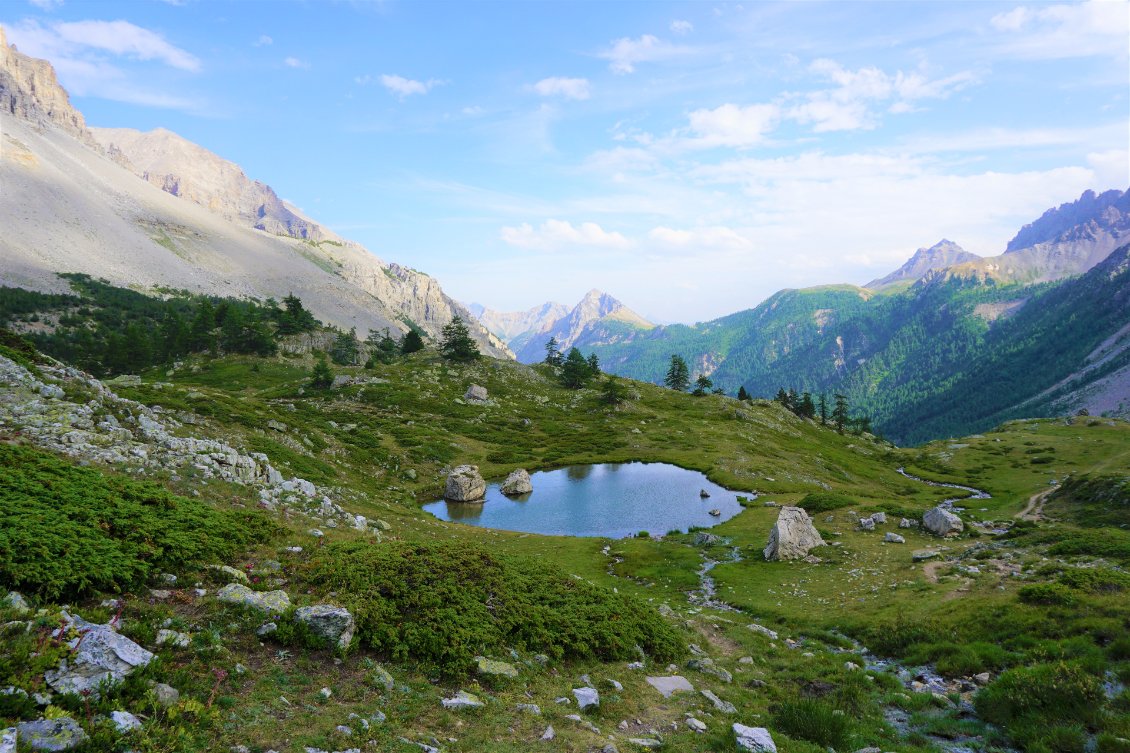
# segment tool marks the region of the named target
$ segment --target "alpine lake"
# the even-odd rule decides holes
[[[499,491],[500,481],[488,483],[485,501],[473,503],[440,500],[424,505],[423,510],[443,520],[495,529],[550,535],[623,538],[645,531],[654,536],[674,531],[686,532],[692,527],[707,528],[732,518],[743,509],[737,497],[753,498],[752,494],[728,490],[708,480],[704,474],[665,463],[632,462],[580,465],[531,473],[532,493],[508,498]]]

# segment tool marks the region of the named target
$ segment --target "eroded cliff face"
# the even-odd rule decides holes
[[[86,125],[83,115],[71,105],[68,94],[58,82],[53,68],[49,62],[29,57],[19,52],[14,45],[8,45],[4,29],[0,26],[0,113],[8,114],[41,126],[54,125],[91,146],[95,143]]]

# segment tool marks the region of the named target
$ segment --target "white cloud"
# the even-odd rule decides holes
[[[515,227],[509,226],[503,227],[500,232],[500,239],[509,245],[532,250],[549,251],[578,246],[595,247],[610,249],[625,249],[633,244],[619,232],[605,230],[597,223],[585,222],[575,226],[567,221],[549,219],[536,228],[527,223],[523,223]]]
[[[484,110],[480,105],[465,106],[461,111],[463,115],[471,117],[476,117],[483,114]]]
[[[674,33],[680,35],[685,35],[693,31],[694,27],[690,21],[684,20],[675,20],[671,22],[669,29]]]
[[[688,129],[694,136],[684,142],[686,146],[705,147],[727,146],[732,147],[746,147],[763,143],[768,135],[777,125],[781,116],[780,108],[774,104],[756,104],[743,107],[727,103],[716,108],[695,110],[688,115],[689,124]]]
[[[750,240],[731,228],[722,226],[705,227],[683,230],[662,226],[657,226],[648,232],[648,239],[665,246],[687,249],[706,248],[739,250],[752,248],[753,244]]]
[[[194,72],[201,70],[201,63],[194,55],[170,43],[157,33],[122,20],[114,21],[85,20],[85,21],[55,23],[49,27],[61,46],[72,51],[88,48],[143,61],[156,60],[178,69]]]
[[[533,90],[542,96],[560,96],[567,99],[580,100],[587,100],[590,96],[590,82],[584,78],[551,77],[540,80],[532,86]]]
[[[652,35],[645,34],[636,39],[624,37],[613,41],[611,47],[607,50],[597,53],[597,57],[608,60],[610,70],[617,75],[633,73],[638,62],[657,62],[687,54],[692,51],[688,47],[671,44]]]
[[[60,7],[64,4],[63,0],[28,0],[31,5],[43,11],[50,12]]]
[[[1130,53],[1127,36],[1130,31],[1130,4],[1117,0],[1091,0],[1075,4],[1019,6],[1010,11],[991,16],[990,25],[994,31],[1000,33],[989,40],[994,52],[1008,56],[1032,59],[1056,59],[1098,56],[1109,56],[1123,61]]]
[[[311,66],[309,63],[293,56],[287,56],[283,62],[286,67],[293,69],[307,69]]]
[[[258,47],[265,46],[269,46],[273,44],[273,38],[269,36],[264,34],[259,37],[253,44],[253,46]]]
[[[394,74],[383,74],[380,78],[381,84],[387,89],[402,99],[415,94],[425,94],[434,87],[443,83],[439,80],[431,79],[424,81],[413,80]]]

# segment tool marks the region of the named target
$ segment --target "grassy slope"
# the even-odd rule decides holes
[[[174,372],[149,375],[141,387],[119,389],[124,396],[206,416],[203,424],[186,428],[265,452],[284,470],[343,489],[351,510],[389,521],[395,539],[474,541],[501,552],[534,556],[569,573],[676,609],[688,640],[701,644],[738,678],[733,686],[685,669],[697,688],[710,688],[739,707],[738,721],[767,724],[771,708],[815,678],[835,686],[827,702],[857,718],[852,745],[914,751],[925,740],[898,740],[878,715],[877,698],[901,688],[885,674],[871,681],[844,669],[842,657],[817,649],[810,658],[744,628],[752,617],[690,607],[685,599],[703,552],[721,559],[727,547],[692,547],[692,535],[658,541],[575,539],[490,531],[433,520],[416,505],[437,495],[444,465],[472,462],[493,478],[520,466],[530,469],[593,461],[661,460],[701,470],[720,483],[784,503],[826,487],[857,499],[855,510],[924,511],[947,493],[898,476],[898,465],[928,477],[972,483],[994,493],[975,514],[998,519],[1012,515],[1053,476],[1095,469],[1114,471],[1130,466],[1130,426],[1110,421],[1026,422],[957,445],[935,444],[911,453],[821,429],[770,403],[744,405],[722,397],[695,398],[640,384],[639,398],[614,411],[597,406],[594,392],[563,390],[537,372],[500,361],[450,366],[423,352],[403,362],[364,373],[387,382],[300,395],[310,361],[227,359],[190,364]],[[324,653],[264,646],[253,636],[258,619],[221,609],[211,600],[178,599],[173,602],[131,602],[125,617],[144,627],[166,618],[223,635],[222,662],[207,652],[165,651],[178,688],[206,698],[212,665],[249,667],[223,685],[215,722],[195,743],[217,749],[236,744],[292,750],[299,744],[341,749],[356,744],[332,731],[353,711],[366,716],[381,707],[390,722],[366,734],[386,750],[407,750],[396,739],[456,738],[445,750],[527,751],[548,723],[559,732],[552,750],[585,751],[608,742],[562,717],[576,709],[554,705],[584,672],[621,681],[624,692],[603,691],[604,706],[592,719],[607,735],[621,719],[644,720],[627,734],[665,730],[670,750],[726,750],[729,720],[694,694],[663,700],[622,664],[576,663],[546,671],[527,669],[519,682],[496,689],[465,686],[491,698],[485,711],[465,716],[438,708],[439,689],[409,666],[392,666],[398,687],[388,692],[367,683],[369,655],[361,651],[336,667]],[[712,531],[729,537],[744,561],[715,568],[720,597],[791,636],[824,636],[827,628],[857,627],[878,620],[977,614],[998,604],[1015,606],[1015,584],[994,574],[972,578],[943,569],[936,584],[908,559],[911,550],[934,542],[912,532],[903,546],[881,544],[881,534],[856,532],[842,509],[817,524],[844,546],[823,551],[821,565],[765,563],[759,555],[776,513],[755,505]],[[281,559],[292,595],[307,603],[325,595],[302,593],[301,561],[271,545],[251,552],[246,562]],[[462,406],[457,400],[470,383],[486,385],[496,405]],[[306,521],[296,519],[284,544],[311,545]],[[694,735],[681,724],[687,710],[708,722],[708,735]],[[201,488],[207,497],[227,500],[242,491],[215,483]],[[809,743],[777,735],[783,753],[817,750]],[[515,704],[533,701],[543,708],[542,718],[516,711]],[[1035,448],[1055,462],[1032,465],[1026,450]],[[1124,609],[1103,617],[1130,627]],[[288,424],[286,433],[264,428],[270,419]],[[352,531],[330,530],[329,540],[354,538]],[[980,540],[964,539],[948,545],[954,553]],[[335,691],[329,702],[316,695],[323,685]],[[763,688],[745,686],[751,676],[770,683]],[[600,553],[607,543],[619,563]],[[921,706],[921,698],[891,703]]]

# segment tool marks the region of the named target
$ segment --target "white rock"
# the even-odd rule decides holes
[[[221,588],[217,593],[217,598],[222,602],[240,605],[268,613],[284,613],[290,608],[290,602],[289,597],[285,591],[278,590],[265,592],[257,592],[244,585],[237,583],[231,583]]]
[[[44,673],[48,683],[56,692],[80,694],[89,690],[93,697],[98,698],[98,685],[107,680],[114,684],[120,682],[137,668],[145,666],[153,659],[154,655],[129,639],[119,634],[109,625],[92,624],[63,612],[64,619],[81,634],[68,642],[74,653],[69,659],[64,659],[57,668]]]
[[[766,560],[788,560],[804,558],[812,548],[825,545],[824,541],[816,530],[805,510],[799,507],[781,507],[777,521],[770,534],[768,543],[763,553]]]
[[[0,753],[17,753],[17,729],[13,727],[4,729],[0,733]]]
[[[486,484],[475,465],[461,465],[453,469],[446,479],[444,496],[447,500],[462,502],[481,502],[485,496]]]
[[[687,726],[694,731],[701,733],[706,732],[707,726],[701,721],[692,717],[686,720]]]
[[[595,688],[587,687],[573,689],[572,692],[577,701],[579,708],[584,710],[590,707],[598,707],[600,703],[599,693]]]
[[[311,631],[332,646],[343,649],[348,648],[353,638],[356,626],[353,618],[349,611],[344,608],[326,604],[321,604],[307,607],[302,607],[296,610],[294,617],[296,621],[307,626]]]
[[[532,493],[532,485],[529,473],[524,469],[517,469],[509,474],[501,486],[499,491],[508,496],[517,496]]]
[[[455,710],[459,710],[484,707],[484,703],[476,696],[465,691],[460,690],[453,698],[443,699],[441,702],[444,708]]]
[[[887,532],[884,537],[884,541],[890,543],[896,543],[900,544],[905,543],[905,538],[898,534],[891,532]]]
[[[923,516],[923,526],[933,534],[945,537],[963,532],[963,523],[957,515],[939,506],[927,511]]]
[[[748,727],[739,723],[734,723],[732,727],[739,749],[756,753],[776,753],[777,749],[768,729]]]
[[[646,681],[666,698],[671,697],[674,693],[682,691],[689,692],[694,692],[694,686],[684,677],[676,675],[670,676],[645,677]]]
[[[191,639],[188,635],[169,629],[162,629],[157,632],[156,641],[156,645],[171,645],[178,648],[187,648],[191,643]]]
[[[141,721],[133,714],[125,711],[113,711],[111,714],[111,719],[116,730],[121,733],[127,733],[134,730],[140,729],[142,725]]]

